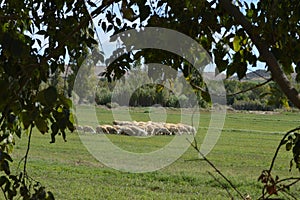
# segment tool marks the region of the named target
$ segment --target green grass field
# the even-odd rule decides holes
[[[90,154],[82,143],[77,133],[71,133],[67,135],[67,143],[58,137],[56,144],[50,144],[50,134],[42,135],[34,130],[28,164],[28,171],[30,176],[41,183],[55,194],[56,199],[81,199],[172,199],[229,199],[226,192],[207,172],[212,172],[219,180],[223,181],[205,161],[199,159],[196,151],[191,147],[174,163],[158,171],[138,174],[118,171],[105,166],[98,161]],[[237,187],[243,194],[250,194],[254,200],[261,195],[261,185],[257,180],[262,170],[268,169],[275,150],[284,132],[299,125],[299,113],[263,114],[232,113],[227,114],[222,134],[215,147],[210,153],[208,157]],[[172,136],[159,136],[142,139],[133,137],[110,135],[109,139],[116,145],[126,150],[134,152],[148,152],[158,149],[171,141]],[[300,173],[295,170],[289,173],[289,161],[292,157],[289,151],[281,150],[274,170],[280,177],[289,176],[296,176]],[[25,133],[22,139],[16,141],[16,146],[13,155],[14,159],[13,170],[17,171],[18,161],[25,155],[27,139]],[[200,127],[197,134],[197,140],[201,143],[210,119],[210,113],[202,111],[200,115]],[[149,121],[149,114],[146,108],[137,108],[129,110],[134,121]],[[111,124],[113,119],[111,111],[103,108],[97,108],[97,118],[101,123]],[[167,122],[179,122],[179,111],[174,109],[168,109]],[[300,197],[300,185],[291,189],[295,195]]]

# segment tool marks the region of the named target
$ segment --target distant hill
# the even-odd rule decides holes
[[[271,76],[270,72],[267,72],[269,71],[258,69],[260,70],[258,70],[251,72],[247,73],[246,75],[246,79],[251,79],[249,80],[256,79],[269,79]]]
[[[270,72],[266,71],[267,70],[258,69],[258,70],[247,73],[245,77],[241,80],[244,81],[258,81],[268,79],[271,77]],[[230,79],[234,80],[238,80],[238,78],[236,75],[234,77],[233,75]]]

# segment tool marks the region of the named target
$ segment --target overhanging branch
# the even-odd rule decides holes
[[[270,50],[269,52],[269,47],[265,44],[263,42],[260,38],[256,31],[256,27],[250,23],[237,7],[232,4],[230,0],[219,0],[220,4],[223,9],[230,15],[234,17],[235,22],[242,26],[245,30],[245,31],[249,36],[252,41],[257,48],[259,52],[261,57],[265,60],[271,72],[273,80],[278,84],[281,89],[288,98],[296,107],[300,108],[300,96],[296,89],[292,85],[282,70],[276,58]]]

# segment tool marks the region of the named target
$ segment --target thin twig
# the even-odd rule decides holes
[[[274,165],[276,159],[278,154],[281,147],[284,142],[284,141],[289,134],[296,131],[300,130],[300,127],[296,127],[298,128],[295,128],[289,131],[284,135],[279,144],[276,150],[274,155],[269,169],[268,172],[270,174]]]
[[[286,191],[285,189],[292,186],[293,185],[300,181],[300,178],[286,178],[288,179],[283,179],[277,182],[276,184],[280,183],[278,182],[287,181],[289,179],[296,179],[295,181],[287,185],[283,185],[283,186],[277,189],[277,192],[282,192],[284,195],[292,197],[292,198],[297,200],[297,197],[296,197],[292,194],[291,193]],[[258,199],[267,199],[273,195],[274,194],[269,194],[266,198],[265,196],[267,193],[268,192],[263,192],[263,195]]]
[[[28,138],[27,148],[24,158],[24,164],[23,173],[25,177],[26,175],[26,169],[28,156],[30,148],[31,140],[32,132],[33,128],[33,124],[31,124],[30,129],[29,135]]]
[[[225,185],[219,180],[210,172],[208,170],[208,174],[211,176],[212,176],[213,179],[220,184],[223,189],[225,190],[232,200],[234,199],[233,195],[232,195],[226,186],[227,185]]]
[[[197,85],[196,85],[192,82],[190,82],[190,85],[194,88],[201,91],[201,92],[208,93],[208,91],[205,91],[207,90],[203,88]]]
[[[295,184],[300,181],[300,179],[298,179],[293,182],[287,185],[285,185],[285,187],[289,187]],[[283,187],[282,189],[284,189]]]
[[[272,81],[272,78],[270,78],[268,79],[264,82],[256,85],[252,87],[248,88],[244,90],[239,91],[239,92],[228,94],[226,95],[229,96],[234,96],[239,94],[244,93],[248,91],[253,90],[262,86],[265,85],[271,81]]]
[[[289,196],[293,198],[295,200],[299,199],[298,198],[294,196],[294,195],[289,192],[287,192],[287,191],[283,189],[282,191],[282,195],[283,194],[288,197]]]
[[[114,3],[114,0],[110,0],[106,2],[105,3],[105,4],[100,6],[93,11],[91,12],[91,16],[94,18],[98,16],[100,14],[107,8]],[[102,2],[103,4],[103,1]]]
[[[268,172],[268,176],[271,176],[271,173],[277,157],[280,149],[282,145],[283,145],[286,138],[292,133],[296,131],[300,130],[300,127],[297,127],[287,132],[283,137],[278,145],[271,162],[269,170],[266,172]],[[284,189],[293,185],[300,181],[300,177],[298,178],[291,177],[289,178],[283,179],[277,182],[276,184],[278,184],[278,183],[290,180],[295,180],[295,181],[289,184],[279,188],[278,190],[277,188],[277,192],[282,191],[284,191]],[[267,193],[267,191],[265,191],[265,186],[262,191],[262,195],[259,199],[266,199],[272,195],[273,194],[270,194],[265,198],[265,196]],[[292,196],[293,198],[295,197],[291,194],[288,195]],[[286,194],[288,194],[287,191]]]
[[[291,177],[289,178],[282,179],[278,181],[276,182],[278,183],[286,181],[295,180],[296,180],[296,182],[300,181],[300,177]]]
[[[234,185],[220,170],[208,159],[206,157],[199,149],[197,145],[194,145],[197,144],[196,142],[196,138],[194,138],[195,143],[195,144],[192,143],[192,142],[187,139],[195,150],[199,153],[208,164],[214,169],[215,169],[216,172],[228,183],[241,198],[242,199],[244,199],[243,195],[241,193]]]
[[[250,71],[256,75],[266,80],[269,80],[267,78],[262,75],[261,75],[255,71],[254,70],[248,69]]]
[[[222,95],[218,94],[214,94],[214,95],[219,96],[233,96],[243,93],[256,89],[262,86],[267,84],[268,83],[274,79],[270,78],[268,79],[264,82],[256,85],[252,87],[248,88],[244,90],[239,91],[234,93]],[[207,92],[209,91],[207,91],[203,88],[194,84],[195,83],[190,82],[191,86],[196,89],[201,91],[202,92],[208,93]]]

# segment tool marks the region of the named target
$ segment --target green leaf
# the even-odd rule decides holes
[[[53,196],[52,192],[48,191],[47,193],[46,200],[55,200],[54,195]]]
[[[201,97],[207,102],[211,102],[211,98],[208,92],[201,92]]]
[[[9,180],[5,177],[7,176],[1,176],[0,179],[0,187],[1,187]]]
[[[43,119],[40,117],[39,117],[35,120],[35,124],[40,132],[43,134],[48,132],[49,128],[48,127],[47,121]]]
[[[25,111],[23,111],[20,116],[21,118],[22,124],[23,122],[24,129],[28,129],[28,128],[32,122],[31,118],[29,114],[29,112]]]
[[[104,22],[102,22],[101,27],[104,32],[106,32],[106,23]]]
[[[66,134],[64,130],[62,132],[61,130],[62,136],[64,141],[67,142],[66,138]]]
[[[16,133],[17,137],[20,138],[21,138],[21,136],[22,132],[20,128],[18,128],[15,133]]]
[[[237,69],[237,74],[239,79],[241,79],[245,77],[247,70],[247,64],[245,63],[241,63],[239,67]]]
[[[246,15],[249,19],[252,18],[253,14],[254,14],[254,10],[250,9],[249,9],[246,11]]]
[[[7,160],[4,160],[1,164],[0,169],[1,167],[1,170],[5,172],[7,175],[10,175],[10,171],[9,164]]]
[[[44,94],[45,103],[49,106],[55,105],[53,104],[56,102],[58,94],[57,95],[57,91],[55,87],[51,86],[49,87],[45,90],[43,94]]]
[[[238,52],[239,51],[241,47],[240,42],[240,37],[239,36],[235,36],[233,42],[233,48],[235,52]]]
[[[86,2],[92,7],[97,7],[97,5],[91,1],[89,0]]]
[[[34,34],[42,35],[46,35],[47,33],[47,31],[43,30],[40,30]]]
[[[53,123],[51,126],[51,131],[52,131],[51,135],[51,139],[50,143],[55,143],[55,137],[57,134],[59,130],[59,128],[57,124],[58,123]]]
[[[1,160],[7,160],[11,162],[13,162],[13,161],[10,155],[4,152],[1,152]]]
[[[280,145],[285,145],[288,141],[289,140],[283,140]]]
[[[289,142],[287,143],[286,144],[286,151],[290,151],[292,148],[292,144],[293,143]]]
[[[121,20],[118,18],[116,18],[116,22],[118,26],[121,26]]]

